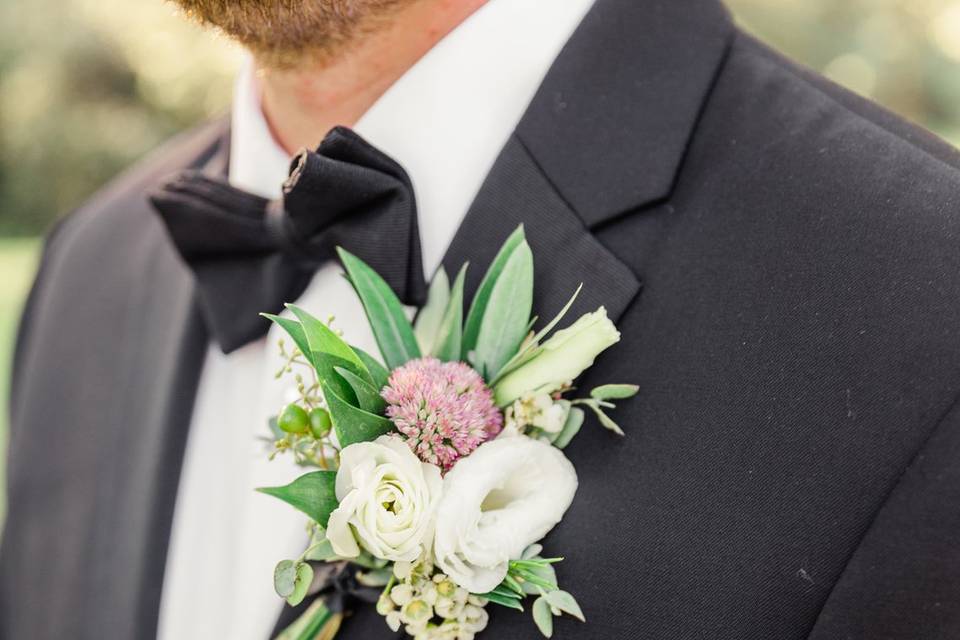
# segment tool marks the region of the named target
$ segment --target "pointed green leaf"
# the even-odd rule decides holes
[[[509,360],[516,354],[523,339],[526,335],[532,309],[534,268],[532,251],[525,240],[517,245],[494,283],[483,316],[474,352],[474,364],[490,378],[494,377]]]
[[[301,476],[288,485],[277,487],[268,487],[258,488],[257,491],[273,496],[286,502],[301,511],[320,524],[325,527],[330,514],[339,505],[334,490],[336,471],[314,471]]]
[[[553,631],[553,616],[548,602],[541,596],[535,600],[532,608],[533,618],[538,628],[544,637],[551,638]]]
[[[325,324],[304,310],[291,303],[285,306],[298,318],[305,335],[311,351],[323,353],[343,361],[352,372],[372,383],[372,379],[363,362],[347,343]]]
[[[263,313],[261,316],[270,320],[279,326],[287,332],[293,340],[297,347],[308,361],[313,363],[311,350],[302,326],[297,320],[276,315]]]
[[[372,329],[388,369],[394,369],[420,356],[420,351],[411,325],[405,314],[402,304],[386,282],[371,268],[358,258],[339,247],[338,253],[350,279],[362,302]]]
[[[539,343],[562,319],[573,305],[583,286],[582,282],[564,306],[552,320],[536,334],[511,358],[488,384],[492,387],[501,379],[535,357],[540,351]]]
[[[585,415],[582,409],[573,406],[568,413],[564,426],[560,432],[553,441],[552,444],[560,449],[565,448],[579,431],[584,421]]]
[[[366,381],[347,369],[342,367],[335,367],[335,369],[351,387],[358,400],[359,408],[365,411],[378,415],[382,413],[386,404],[376,388]]]
[[[585,623],[585,617],[579,605],[574,597],[568,592],[561,590],[548,592],[544,597],[551,606],[580,620]]]
[[[450,287],[448,277],[445,271],[441,265],[431,282],[428,293],[427,303],[418,313],[414,327],[415,335],[421,352],[425,354],[431,353],[439,332],[442,320],[450,298]]]
[[[599,420],[602,426],[612,431],[616,434],[622,436],[626,435],[615,421],[614,421],[597,405],[596,401],[591,401],[583,403],[591,408]]]
[[[529,571],[537,576],[539,580],[539,584],[546,584],[551,585],[555,589],[557,585],[557,579],[555,570],[552,565],[547,564],[542,566],[529,569]],[[526,581],[522,586],[525,593],[529,595],[535,595],[539,593],[540,589],[537,583]]]
[[[519,600],[515,598],[505,596],[496,592],[490,592],[479,595],[493,603],[509,608],[515,609],[519,611],[524,611],[523,607]]]
[[[636,395],[639,390],[639,386],[631,384],[606,384],[594,388],[590,393],[591,397],[598,400],[625,399]]]
[[[389,377],[389,371],[375,358],[359,348],[354,346],[353,349],[358,356],[363,362],[371,376],[375,387],[380,390],[387,385]]]
[[[525,238],[523,225],[520,225],[506,240],[491,264],[479,286],[470,306],[463,332],[462,349],[461,357],[465,360],[468,354],[475,349],[479,335],[484,314],[495,283],[513,251]]]
[[[358,442],[372,441],[378,437],[393,430],[393,424],[389,419],[363,410],[349,403],[331,389],[323,386],[323,392],[331,417],[338,441],[342,447]]]
[[[441,323],[432,354],[442,361],[459,361],[461,354],[463,315],[463,290],[467,265],[463,265],[455,280]]]

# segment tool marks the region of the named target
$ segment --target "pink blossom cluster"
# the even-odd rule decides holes
[[[499,433],[502,427],[502,415],[493,402],[493,396],[480,375],[466,364],[459,362],[442,362],[435,358],[420,358],[409,362],[393,371],[381,394],[388,404],[386,414],[405,437],[411,449],[424,461],[440,466],[444,471],[449,470],[460,457],[468,455],[482,443]]]

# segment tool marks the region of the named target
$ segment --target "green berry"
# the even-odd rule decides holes
[[[285,432],[293,434],[299,434],[306,433],[310,425],[307,412],[301,407],[292,403],[285,407],[278,419],[278,427]]]
[[[314,437],[321,438],[325,436],[330,432],[331,426],[331,419],[329,413],[325,409],[319,408],[313,408],[309,414],[309,425]]]

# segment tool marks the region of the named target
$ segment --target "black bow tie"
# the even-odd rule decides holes
[[[379,272],[406,304],[422,304],[426,288],[423,274],[415,201],[411,181],[401,166],[348,129],[339,127],[332,129],[315,152],[303,150],[293,159],[281,200],[269,200],[233,187],[224,179],[194,171],[185,171],[151,195],[150,199],[166,225],[176,247],[196,276],[202,312],[214,338],[226,354],[265,334],[270,324],[257,314],[264,312],[276,313],[303,293],[317,267],[334,256],[338,245],[358,256]]]

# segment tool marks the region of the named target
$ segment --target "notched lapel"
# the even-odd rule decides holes
[[[463,262],[470,261],[466,285],[468,296],[472,296],[492,259],[508,235],[521,223],[525,226],[527,239],[533,251],[535,268],[534,311],[544,323],[560,310],[581,283],[584,287],[569,314],[570,318],[604,305],[612,319],[618,319],[640,290],[641,283],[634,273],[600,243],[554,189],[518,139],[512,136],[504,148],[467,214],[444,259],[444,268],[454,274]]]

